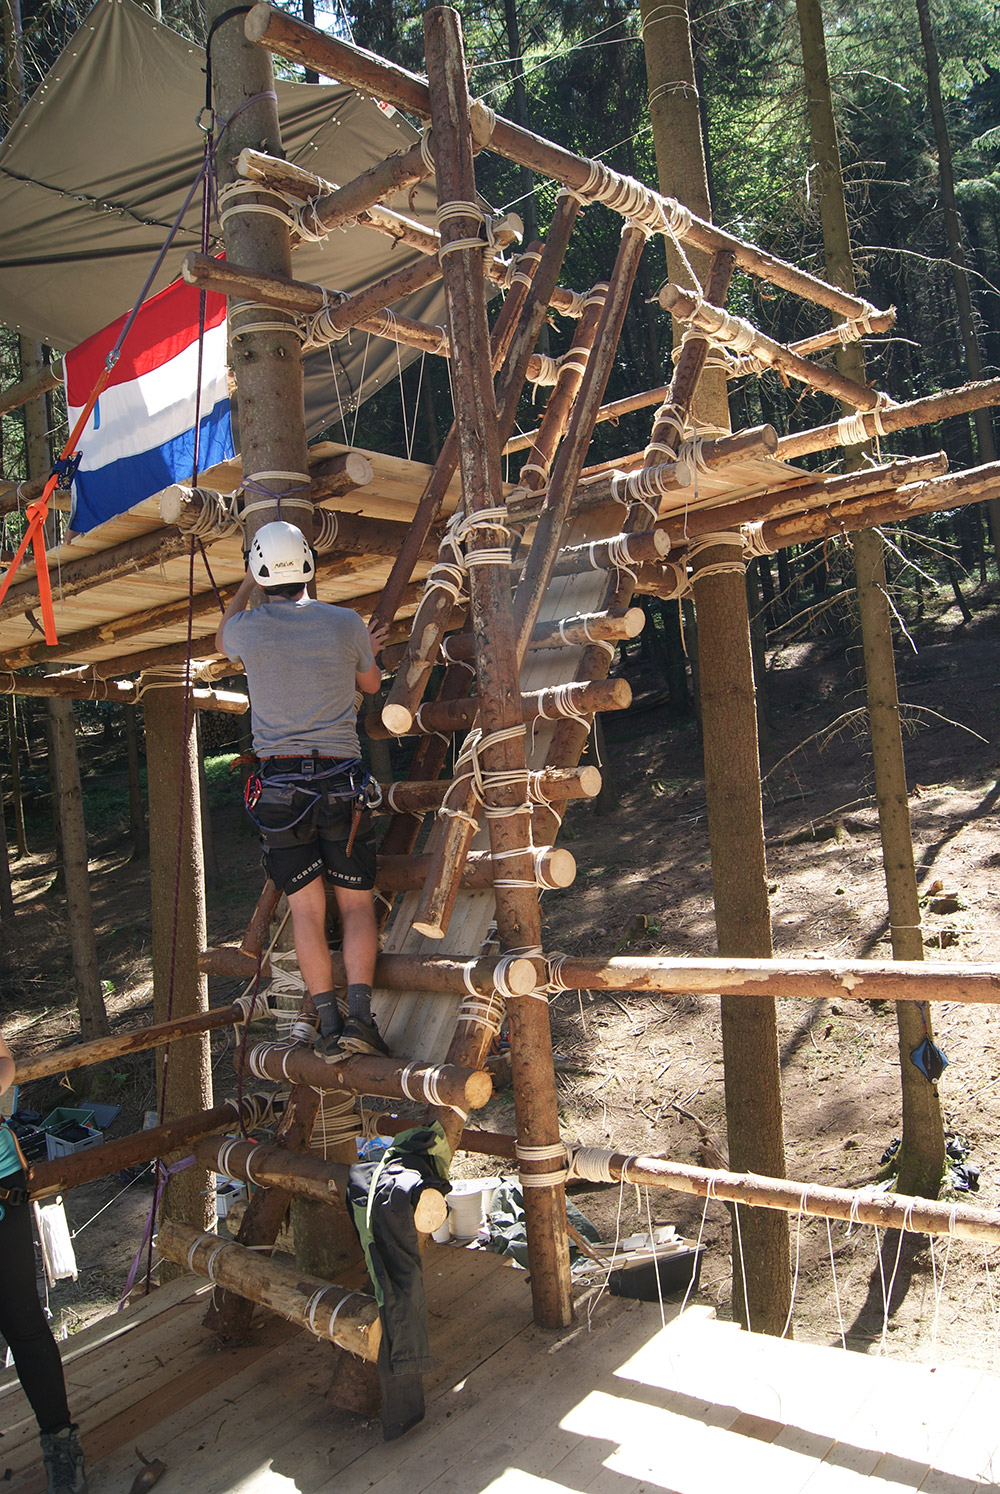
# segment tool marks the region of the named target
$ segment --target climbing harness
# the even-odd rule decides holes
[[[352,805],[352,822],[345,853],[350,856],[363,813],[379,806],[382,801],[381,787],[359,758],[332,760],[331,766],[320,768],[319,764],[331,762],[330,758],[293,756],[265,759],[269,763],[296,763],[297,767],[264,774],[258,771],[248,778],[244,794],[246,811],[258,830],[274,844],[278,838],[295,830],[308,816],[315,815],[321,806],[332,801],[349,801]],[[278,826],[267,826],[255,812],[264,791],[272,801],[276,800],[292,809],[305,800],[295,817]]]

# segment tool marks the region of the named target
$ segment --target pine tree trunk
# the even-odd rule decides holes
[[[720,955],[770,956],[771,942],[764,848],[756,710],[745,579],[742,567],[699,579],[698,571],[721,561],[729,564],[740,551],[724,545],[703,552],[692,576],[698,623],[701,714],[718,945]],[[785,1167],[776,1010],[773,998],[728,998],[721,999],[727,1123],[730,1167],[781,1177]],[[640,0],[659,190],[674,196],[701,216],[711,216],[687,8]],[[773,1211],[741,1208],[734,1211],[733,1268],[733,1311],[744,1327],[779,1335],[786,1331],[791,1302],[788,1218]],[[714,370],[701,377],[693,408],[698,422],[730,428],[725,375]],[[692,277],[671,247],[667,249],[671,277],[690,287]],[[703,280],[707,267],[690,259],[696,274]]]
[[[206,943],[206,917],[199,800],[193,711],[185,709],[185,691],[181,686],[151,690],[144,703],[149,793],[150,882],[152,905],[154,1020],[158,1022],[207,1010],[207,979],[198,973],[198,956]],[[161,1057],[158,1072],[158,1094],[165,1119],[210,1109],[213,1101],[208,1035],[201,1035],[171,1044]],[[207,1194],[207,1173],[193,1166],[171,1178],[165,1188],[164,1214],[200,1230],[214,1226],[214,1211]],[[168,1267],[164,1276],[180,1274]]]
[[[145,808],[141,784],[141,769],[136,708],[132,706],[123,706],[128,770],[130,833],[133,849],[133,858],[143,858],[148,852],[149,846],[145,815]]]
[[[928,0],[915,0],[928,81],[928,101],[938,154],[941,202],[959,322],[970,381],[983,378],[981,355],[976,328],[976,322],[965,258],[961,219],[956,203],[952,149],[940,86],[940,65]],[[974,417],[980,464],[995,462],[997,457],[991,409],[985,408],[975,412]],[[987,504],[995,553],[1000,565],[1000,499],[992,499]]]
[[[919,903],[913,854],[889,608],[887,601],[882,540],[875,532],[852,534],[864,654],[873,759],[894,959],[923,959]],[[839,151],[827,67],[822,15],[819,0],[797,0],[813,147],[829,279],[852,293],[855,285]],[[903,1132],[898,1185],[900,1191],[936,1197],[944,1167],[944,1135],[937,1089],[910,1060],[911,1054],[925,1036],[932,1039],[929,1014],[925,1022],[910,1003],[897,1003],[901,1071]],[[839,370],[862,383],[865,378],[864,356],[859,344],[837,350]],[[862,464],[860,453],[843,463],[848,470]],[[915,1019],[920,1025],[920,1039],[913,1037]]]
[[[27,852],[23,802],[21,790],[20,758],[16,718],[16,697],[10,696],[7,721],[8,729],[8,743],[10,766],[12,806],[14,820],[15,840],[18,857],[24,857]]]
[[[99,977],[94,921],[89,879],[88,856],[76,738],[76,725],[73,703],[70,699],[52,698],[47,702],[51,720],[51,739],[53,754],[53,779],[60,830],[71,952],[82,1035],[87,1039],[107,1035],[110,1030]]]

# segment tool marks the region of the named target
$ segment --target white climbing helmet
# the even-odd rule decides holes
[[[303,533],[295,526],[283,521],[274,521],[261,527],[252,540],[248,557],[249,569],[255,581],[263,587],[299,583],[304,585],[313,577],[315,569],[312,553]]]

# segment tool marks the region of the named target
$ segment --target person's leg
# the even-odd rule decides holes
[[[348,986],[348,1015],[341,1042],[345,1051],[386,1055],[388,1051],[371,1014],[371,990],[378,950],[378,935],[372,891],[345,887],[333,884],[343,931],[342,949]]]
[[[320,1018],[320,1040],[333,1050],[342,1028],[342,1022],[335,998],[331,955],[326,936],[326,919],[327,909],[326,886],[321,865],[319,873],[305,885],[287,893],[288,906],[292,917],[295,948],[300,971]]]
[[[69,1426],[70,1420],[60,1354],[38,1298],[29,1208],[28,1204],[5,1203],[0,1221],[0,1332],[11,1351],[22,1387],[35,1415],[42,1433],[51,1433]],[[20,1186],[22,1181],[20,1173],[3,1180],[6,1187]]]

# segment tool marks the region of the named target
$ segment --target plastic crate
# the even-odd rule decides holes
[[[698,1289],[703,1245],[671,1252],[611,1271],[608,1280],[608,1288],[612,1295],[654,1302],[662,1295],[667,1296]],[[656,1285],[659,1275],[659,1291]]]
[[[90,1126],[78,1122],[85,1134],[82,1138],[75,1140],[64,1139],[52,1131],[45,1131],[47,1156],[50,1161],[103,1143],[103,1133]]]
[[[49,1113],[40,1124],[40,1129],[47,1132],[54,1131],[69,1122],[76,1122],[82,1125],[94,1127],[95,1115],[93,1107],[80,1108],[64,1107],[58,1107]]]

